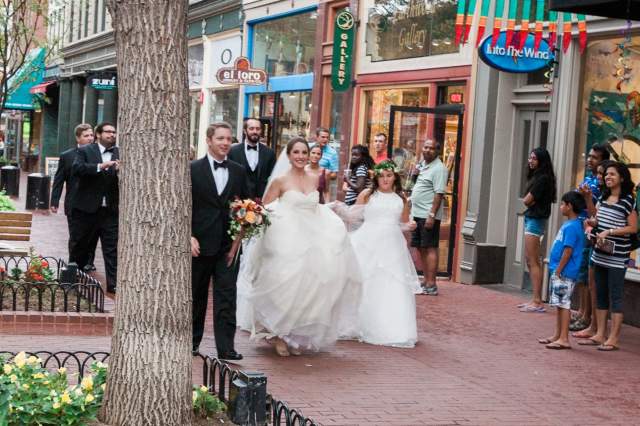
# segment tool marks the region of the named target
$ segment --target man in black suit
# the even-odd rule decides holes
[[[72,168],[73,175],[77,182],[77,188],[72,201],[72,229],[74,233],[75,246],[72,257],[77,260],[79,268],[83,268],[87,263],[88,244],[96,237],[100,239],[104,259],[107,282],[107,291],[115,293],[117,280],[118,209],[119,195],[118,180],[119,152],[116,146],[116,130],[114,125],[110,123],[101,123],[96,128],[95,132],[98,143],[85,146],[78,150],[77,156]]]
[[[245,120],[243,127],[244,142],[236,144],[232,146],[229,154],[230,159],[244,166],[248,176],[249,190],[249,194],[251,198],[262,198],[267,185],[268,180],[276,163],[275,151],[263,144],[259,143],[262,129],[261,122],[253,118],[249,118]]]
[[[191,163],[192,197],[192,235],[191,240],[192,262],[193,328],[193,353],[197,355],[203,335],[209,288],[209,282],[213,277],[214,323],[215,341],[219,359],[240,360],[243,356],[235,351],[234,342],[236,327],[236,283],[239,265],[234,260],[235,253],[239,248],[239,240],[235,245],[228,234],[229,224],[229,203],[237,197],[242,199],[248,197],[247,178],[245,170],[240,164],[227,159],[232,141],[232,129],[229,124],[221,122],[212,124],[206,130],[208,152],[206,156]]]
[[[73,249],[75,242],[72,237],[73,233],[71,229],[72,225],[72,201],[76,188],[76,183],[72,173],[72,167],[76,157],[78,149],[93,142],[94,138],[93,129],[90,124],[79,124],[75,129],[76,147],[67,150],[61,153],[59,157],[58,167],[54,179],[51,196],[50,209],[51,213],[57,213],[62,192],[66,184],[66,192],[64,204],[64,212],[67,218],[69,233],[69,240],[68,244],[69,252],[69,262],[78,262],[72,257]],[[88,260],[86,267],[89,270],[96,270],[93,266],[97,241],[94,239],[89,246]]]

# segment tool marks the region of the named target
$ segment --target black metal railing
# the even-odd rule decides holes
[[[261,425],[270,424],[274,426],[318,426],[319,424],[304,416],[301,411],[289,408],[287,404],[266,393],[267,378],[260,373],[247,373],[233,369],[223,361],[203,355],[197,357],[203,361],[202,379],[211,394],[216,395],[227,407],[227,414],[232,422],[236,424]],[[25,352],[27,356],[35,356],[41,358],[44,369],[55,370],[64,367],[68,369],[68,377],[77,383],[81,381],[87,370],[94,361],[106,363],[111,353],[100,351],[96,352],[78,351],[73,352],[65,351],[52,352],[48,351]],[[10,361],[17,353],[9,351],[0,351],[0,362]],[[243,420],[238,420],[239,415]]]
[[[55,281],[45,282],[32,282],[4,280],[0,281],[0,310],[23,310],[75,312],[104,312],[104,292],[99,281],[73,266],[68,265],[61,259],[44,257],[55,277]],[[11,271],[17,268],[24,272],[29,268],[30,256],[2,256],[0,260],[0,267],[3,267],[7,276],[11,277]]]

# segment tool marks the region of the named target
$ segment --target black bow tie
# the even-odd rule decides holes
[[[227,160],[225,160],[221,162],[214,161],[214,170],[216,170],[221,167],[223,168],[227,168]]]
[[[115,147],[109,147],[111,148],[106,148],[104,151],[104,153],[113,153],[115,151]]]
[[[253,145],[253,146],[248,144],[246,145],[248,150],[253,150],[257,151],[258,149],[257,145]]]

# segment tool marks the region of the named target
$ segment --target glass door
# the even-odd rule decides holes
[[[422,147],[427,138],[441,143],[441,159],[449,171],[447,190],[443,202],[444,215],[441,222],[440,235],[438,275],[450,277],[452,273],[456,234],[458,182],[461,146],[462,142],[463,105],[450,105],[432,108],[391,105],[390,111],[388,155],[396,164],[400,170],[404,190],[410,195],[414,182],[412,177],[417,166],[422,160]],[[417,265],[422,266],[418,260]]]

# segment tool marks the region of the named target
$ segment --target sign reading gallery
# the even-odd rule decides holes
[[[353,15],[346,9],[337,14],[336,19],[334,33],[333,55],[332,62],[332,88],[336,91],[345,91],[349,88],[351,83],[353,42],[355,34],[354,29],[355,20]]]

